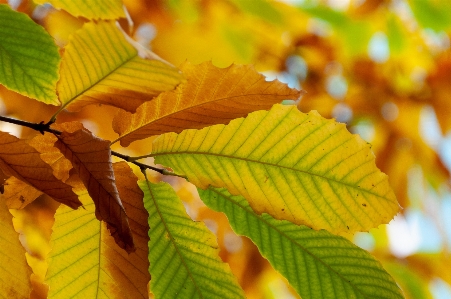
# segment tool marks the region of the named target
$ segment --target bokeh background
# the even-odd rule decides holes
[[[389,224],[348,237],[361,247],[372,253],[393,276],[404,291],[407,298],[451,298],[451,204],[450,181],[451,157],[451,0],[293,0],[287,1],[239,0],[123,0],[131,19],[119,21],[123,28],[140,43],[176,66],[187,60],[195,64],[209,60],[219,67],[235,64],[252,64],[270,80],[277,79],[306,92],[297,104],[303,113],[316,109],[321,115],[347,124],[349,130],[372,144],[378,168],[389,175],[389,180],[403,209]],[[213,212],[201,203],[193,186],[178,178],[162,178],[154,174],[152,180],[166,180],[174,186],[193,219],[202,220],[217,234],[223,260],[228,262],[249,298],[298,298],[282,276],[275,272],[248,239],[235,235],[222,214]],[[23,234],[22,241],[28,252],[28,260],[34,271],[34,298],[45,298],[46,289],[42,282],[46,269],[45,257],[50,249],[48,243],[57,203],[43,195],[22,211],[15,212],[17,229]],[[50,5],[39,6],[28,0],[1,1],[29,15],[49,32],[61,48],[68,43],[70,34],[82,26],[85,20],[54,9]],[[21,96],[0,86],[0,114],[34,122],[47,121],[57,109]],[[116,112],[115,108],[91,106],[78,113],[61,113],[59,121],[83,120],[84,125],[102,138],[112,140],[118,136],[111,130],[111,120]],[[115,145],[115,150],[132,155],[149,152],[152,143],[149,139],[137,142],[125,149]],[[0,129],[30,139],[36,132],[6,123],[0,123]]]

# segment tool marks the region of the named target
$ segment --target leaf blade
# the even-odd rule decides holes
[[[61,79],[58,83],[57,88],[60,99],[64,106],[70,111],[77,111],[90,104],[102,104],[111,105],[129,111],[134,111],[142,103],[149,100],[163,91],[172,89],[182,80],[182,76],[177,69],[161,61],[144,59],[138,56],[138,52],[131,44],[127,42],[123,34],[113,23],[101,21],[97,23],[87,23],[72,36],[70,43],[66,46],[60,69]]]
[[[13,226],[12,220],[13,218],[4,202],[0,200],[0,229],[1,233],[0,238],[0,278],[0,298],[17,298],[24,299],[29,298],[31,290],[30,276],[32,272],[26,261],[25,255],[26,251],[20,242],[17,234]]]
[[[363,231],[389,221],[399,209],[395,196],[388,183],[387,176],[379,171],[375,165],[373,155],[368,144],[357,136],[349,133],[343,124],[322,118],[316,112],[302,113],[293,106],[276,105],[269,111],[260,111],[252,113],[245,119],[235,119],[227,125],[218,125],[198,130],[185,130],[179,135],[171,133],[162,135],[153,142],[152,155],[157,163],[171,167],[176,173],[185,174],[192,183],[205,190],[209,185],[216,187],[226,187],[233,195],[242,194],[257,213],[268,213],[277,219],[285,219],[297,224],[303,224],[318,229],[326,229],[334,233]]]
[[[205,62],[199,65],[193,65],[186,63],[180,68],[186,77],[187,82],[180,84],[176,90],[163,93],[153,100],[142,104],[134,114],[120,110],[113,120],[113,128],[118,135],[122,146],[127,146],[133,141],[168,132],[174,132],[178,133],[185,129],[199,129],[209,125],[221,123],[227,123],[234,118],[246,116],[247,114],[256,110],[268,109],[274,104],[279,103],[285,99],[297,99],[302,92],[290,88],[276,80],[271,82],[265,81],[265,77],[254,70],[251,66],[239,65],[232,65],[223,69],[215,67],[211,62]]]
[[[401,291],[391,276],[385,271],[380,263],[366,251],[359,248],[343,237],[333,235],[326,231],[314,231],[305,226],[297,226],[287,221],[281,220],[276,220],[267,214],[257,215],[253,211],[244,197],[231,195],[225,188],[210,188],[204,190],[198,189],[200,197],[208,207],[226,214],[234,231],[239,234],[249,237],[258,247],[263,256],[268,259],[273,267],[287,278],[289,282],[303,298],[363,298],[374,297],[376,293],[378,298],[404,298]],[[280,244],[280,246],[271,246],[271,244]]]
[[[138,183],[144,194],[144,204],[149,213],[149,224],[152,228],[149,232],[150,241],[149,248],[150,273],[152,277],[150,288],[157,298],[244,298],[244,294],[228,266],[221,261],[218,255],[218,247],[214,234],[209,231],[203,223],[198,223],[191,220],[186,213],[182,204],[173,189],[166,183],[153,184],[147,181],[142,181]]]
[[[49,269],[45,278],[50,287],[48,298],[71,298],[75,296],[89,298],[126,298],[130,299],[139,298],[148,298],[148,290],[147,285],[150,279],[148,271],[148,234],[147,214],[142,201],[142,193],[136,183],[137,179],[125,162],[113,164],[115,173],[122,183],[118,185],[118,189],[124,200],[124,206],[129,216],[137,250],[130,254],[121,250],[110,235],[105,224],[96,220],[95,213],[95,206],[88,194],[79,194],[85,208],[73,211],[61,206],[56,213],[51,242],[52,250],[48,257]]]
[[[57,47],[51,36],[40,26],[35,23],[25,14],[13,11],[8,5],[0,4],[0,61],[2,66],[0,69],[0,83],[6,86],[7,88],[20,93],[26,96],[51,105],[60,105],[55,92],[58,78],[58,68],[60,60]]]
[[[103,220],[107,223],[112,235],[120,247],[131,253],[134,249],[134,244],[127,217],[116,186],[114,172],[112,166],[111,157],[110,142],[99,138],[83,127],[81,123],[76,122],[59,124],[63,131],[54,144],[69,161],[71,161],[81,180],[87,189],[96,206],[96,216],[99,220]]]
[[[58,9],[63,9],[73,15],[77,17],[84,17],[88,19],[116,19],[125,17],[122,1],[118,0],[102,0],[93,2],[84,0],[69,1],[55,0],[36,0],[35,3],[42,4],[49,3],[53,6]]]
[[[42,160],[38,151],[23,140],[4,132],[0,132],[0,167],[6,172],[12,175],[23,182],[25,182],[40,191],[47,194],[57,201],[67,205],[73,208],[78,208],[81,204],[76,194],[72,191],[72,187],[64,183],[54,176],[52,167]]]

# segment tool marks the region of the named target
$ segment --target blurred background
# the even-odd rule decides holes
[[[317,110],[321,115],[347,124],[349,130],[372,144],[378,168],[389,175],[389,180],[403,209],[389,224],[349,237],[356,244],[372,253],[395,279],[409,298],[451,298],[451,204],[450,181],[451,155],[451,0],[287,0],[283,1],[245,0],[123,0],[131,19],[119,21],[123,28],[140,43],[177,67],[186,60],[196,64],[210,59],[218,68],[233,64],[252,64],[270,80],[277,79],[306,92],[297,104],[301,111]],[[250,241],[234,234],[223,215],[209,210],[201,203],[193,186],[178,178],[161,178],[154,174],[152,180],[164,179],[172,184],[182,198],[191,217],[205,222],[210,229],[217,234],[223,260],[228,262],[249,298],[299,298],[280,275],[273,270]],[[17,213],[17,229],[24,233],[23,242],[29,253],[28,259],[35,272],[36,299],[45,294],[45,286],[40,284],[46,272],[45,256],[50,249],[48,244],[56,203],[44,196]],[[61,48],[68,43],[70,34],[82,26],[85,20],[54,9],[50,5],[39,6],[30,1],[1,1],[29,15],[49,32]],[[57,109],[23,97],[0,86],[0,114],[34,122],[47,121]],[[111,120],[116,108],[90,106],[78,113],[62,113],[58,121],[82,120],[85,126],[102,138],[112,140],[118,136],[111,130]],[[152,140],[143,140],[123,149],[115,144],[115,150],[132,155],[149,152]],[[36,132],[6,123],[0,123],[0,129],[29,139]]]

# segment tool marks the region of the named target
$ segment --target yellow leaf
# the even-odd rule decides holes
[[[107,223],[112,235],[120,247],[131,253],[134,249],[133,239],[128,222],[127,216],[121,202],[115,182],[115,178],[111,161],[111,154],[109,146],[110,142],[97,137],[83,127],[81,123],[76,122],[66,123],[58,125],[64,130],[55,143],[55,145],[72,164],[88,191],[96,206],[96,218]]]
[[[33,187],[14,177],[10,177],[5,184],[6,188],[3,197],[9,209],[21,209],[33,201],[38,197],[43,194],[42,192]]]
[[[176,90],[163,93],[153,100],[140,105],[135,115],[121,110],[115,117],[113,123],[113,128],[120,136],[117,140],[121,141],[121,146],[128,146],[132,141],[168,132],[174,132],[178,133],[185,129],[192,128],[198,129],[207,126],[220,123],[227,123],[233,119],[245,116],[252,111],[268,109],[274,104],[279,103],[285,99],[297,99],[302,92],[290,88],[276,80],[271,82],[265,81],[265,77],[254,70],[252,66],[238,65],[232,65],[223,69],[215,67],[209,62],[205,62],[199,65],[184,64],[181,68],[188,81],[180,84]]]
[[[68,110],[77,111],[89,104],[103,104],[115,106],[128,111],[135,111],[140,104],[151,99],[163,91],[171,90],[182,80],[182,76],[177,69],[159,60],[144,59],[139,56],[137,51],[126,39],[123,34],[113,23],[108,22],[86,23],[83,28],[75,33],[66,48],[63,56],[60,71],[60,80],[56,88],[64,108],[68,105]]]
[[[78,208],[81,204],[77,196],[72,190],[71,186],[64,183],[53,175],[53,169],[41,159],[39,152],[23,140],[4,132],[0,132],[0,168],[7,173],[43,192],[50,196],[55,200],[74,208]]]
[[[298,224],[304,224],[316,229],[326,229],[334,233],[366,231],[393,218],[399,208],[395,196],[388,183],[387,176],[377,169],[370,146],[359,137],[348,132],[345,125],[322,118],[317,112],[302,113],[294,106],[275,105],[270,111],[260,111],[249,114],[247,118],[233,120],[227,125],[217,125],[199,130],[185,130],[181,134],[169,133],[162,135],[154,141],[151,156],[155,157],[155,162],[171,167],[176,173],[185,174],[190,182],[203,189],[211,185],[215,187],[226,187],[232,194],[244,196],[257,213],[266,212],[278,219],[285,219]]]
[[[139,237],[136,241],[137,250],[130,254],[119,248],[109,233],[105,223],[97,221],[95,215],[95,206],[88,194],[80,194],[80,199],[84,205],[84,209],[71,210],[64,206],[60,206],[55,215],[55,222],[51,242],[52,249],[48,258],[49,266],[45,280],[49,287],[48,299],[73,298],[110,298],[125,299],[148,298],[147,286],[149,281],[147,251],[144,254],[144,247],[147,249],[147,242]],[[142,222],[142,218],[147,218],[147,213],[143,207],[135,210],[137,200],[136,196],[132,198],[124,197],[124,204],[132,222],[140,223],[136,226],[132,226],[133,233],[140,235],[146,224]],[[141,206],[143,206],[142,194],[134,193],[141,196]],[[136,177],[133,177],[134,185],[136,185]],[[133,229],[142,226],[137,231]]]
[[[117,19],[125,16],[123,5],[121,0],[98,0],[94,1],[84,0],[72,0],[68,1],[58,0],[35,0],[36,3],[41,4],[49,3],[53,6],[58,9],[63,9],[75,16],[80,17],[84,17],[88,19]]]
[[[11,298],[24,299],[28,298],[31,291],[31,287],[30,280],[31,270],[28,265],[25,256],[25,250],[20,243],[18,235],[14,229],[12,222],[13,218],[4,202],[0,199],[0,230],[1,234],[0,239],[0,277],[3,277],[0,281],[0,297],[5,298]]]

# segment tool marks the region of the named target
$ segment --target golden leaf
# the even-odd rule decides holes
[[[255,110],[265,110],[285,99],[297,99],[302,92],[290,88],[276,80],[271,82],[265,81],[265,77],[254,70],[251,66],[239,65],[232,65],[223,69],[213,66],[211,62],[205,62],[199,65],[184,64],[180,67],[188,81],[181,84],[174,90],[163,93],[153,100],[140,105],[135,115],[121,110],[115,117],[113,123],[113,129],[121,136],[116,140],[120,140],[122,146],[128,146],[132,141],[168,132],[174,132],[178,133],[185,129],[192,128],[198,129],[215,124],[224,124],[235,118],[242,117]]]

